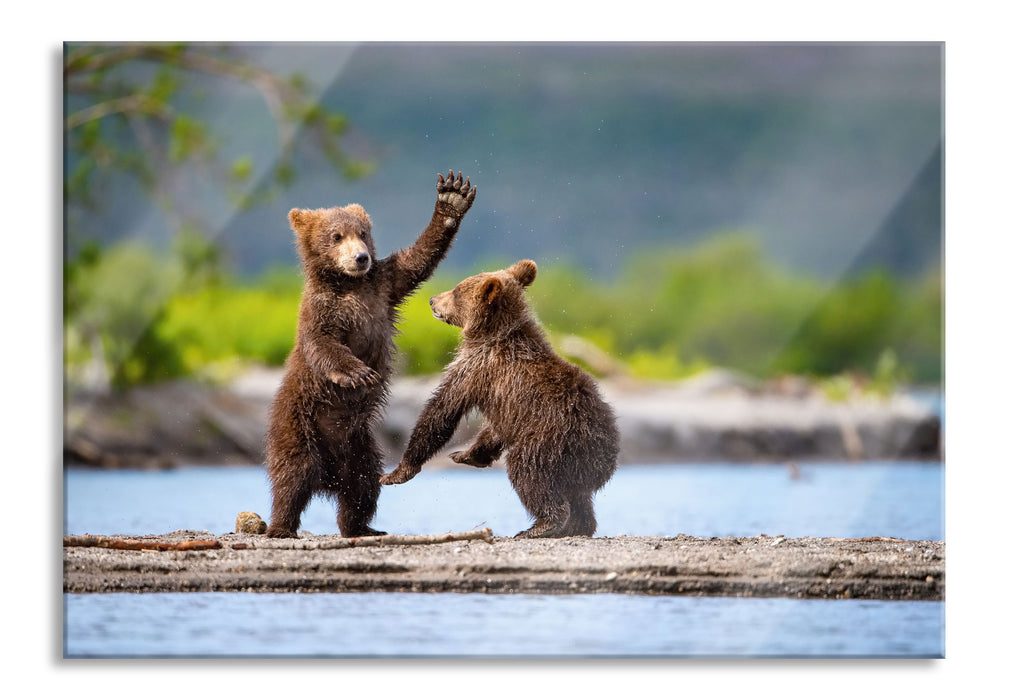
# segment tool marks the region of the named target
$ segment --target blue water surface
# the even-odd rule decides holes
[[[327,594],[207,593],[132,594],[65,595],[65,656],[163,657],[192,656],[497,657],[673,656],[682,657],[786,656],[791,657],[938,657],[944,652],[944,604],[931,602],[717,598],[597,594],[556,596],[491,594],[355,593]]]
[[[945,655],[944,602],[703,598],[601,594],[553,596],[522,595],[373,593],[311,594],[224,593],[122,594],[64,595],[64,655],[69,657],[366,656],[534,657],[655,656],[728,657],[742,656],[933,657]],[[835,537],[889,536],[910,539],[944,540],[943,465],[934,463],[800,465],[798,471],[772,465],[622,466],[597,498],[598,536],[635,535],[752,536],[757,534]],[[154,472],[67,469],[64,477],[65,533],[155,534],[190,528],[220,534],[233,531],[235,514],[250,509],[269,517],[269,488],[262,468],[190,468]],[[383,489],[375,526],[388,531],[412,534],[458,531],[487,526],[498,534],[511,535],[530,523],[502,470],[426,470],[406,485]],[[333,504],[317,499],[306,512],[301,527],[319,534],[336,532]]]
[[[944,540],[944,466],[940,463],[801,464],[796,471],[779,465],[623,466],[596,497],[598,536],[635,535],[750,536],[762,534],[787,536],[850,537],[881,536],[927,540]],[[263,468],[195,467],[160,471],[66,469],[64,482],[65,532],[69,534],[159,534],[181,529],[207,530],[216,534],[233,531],[236,514],[250,509],[268,519],[270,510],[269,486]],[[487,526],[500,535],[513,535],[531,523],[502,469],[426,470],[406,484],[383,488],[374,527],[391,532],[413,534],[461,531]],[[336,533],[334,505],[323,499],[315,499],[302,518],[302,528],[317,534]]]

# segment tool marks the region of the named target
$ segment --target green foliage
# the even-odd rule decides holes
[[[819,374],[841,371],[853,365],[866,369],[875,361],[881,347],[891,339],[893,322],[897,316],[898,306],[897,292],[894,280],[886,273],[876,272],[830,290],[820,304],[813,308],[787,347],[779,366],[785,370],[796,371],[800,366]]]
[[[212,242],[201,235],[195,230],[184,227],[172,241],[172,251],[177,262],[181,269],[182,281],[189,289],[198,288],[207,285],[217,285],[222,279],[224,274],[221,250]]]
[[[896,352],[891,348],[886,348],[879,354],[869,385],[870,391],[885,396],[892,394],[899,385],[907,381],[907,370],[900,365]]]
[[[200,375],[205,367],[240,361],[272,365],[282,365],[294,342],[300,293],[279,295],[261,288],[231,285],[206,288],[195,294],[172,297],[157,328],[158,337],[164,342],[177,348],[183,373]]]
[[[402,369],[406,374],[434,374],[440,372],[452,358],[460,337],[460,330],[434,318],[429,303],[431,297],[453,287],[457,283],[440,276],[436,276],[423,285],[416,293],[409,298],[401,308],[401,321],[396,325],[400,331],[396,338]]]
[[[643,349],[634,350],[626,358],[626,362],[630,375],[639,379],[675,380],[690,376],[710,367],[704,360],[694,359],[689,363],[683,362],[674,344],[670,344],[666,349],[655,351]]]
[[[255,54],[238,45],[139,43],[70,43],[63,56],[65,152],[64,203],[68,221],[66,234],[71,249],[78,245],[76,225],[107,200],[103,191],[133,179],[162,210],[168,230],[173,233],[186,226],[206,231],[205,219],[220,207],[220,195],[241,211],[269,201],[295,181],[299,164],[320,155],[333,171],[346,178],[364,176],[372,166],[344,154],[340,142],[348,127],[347,118],[319,104],[312,89],[302,76],[284,77],[258,65],[250,57]],[[225,79],[259,93],[261,110],[272,117],[276,128],[254,130],[247,124],[259,124],[253,117],[231,129],[218,126],[199,109],[208,86]],[[251,157],[241,154],[265,139],[276,139],[277,153],[271,178],[257,178]],[[231,166],[216,162],[222,152]]]
[[[837,284],[823,294],[821,302],[810,310],[802,324],[770,368],[777,371],[806,372],[821,376],[856,369],[867,375],[874,375],[892,365],[899,366],[901,375],[917,381],[938,382],[942,374],[942,335],[941,326],[942,300],[941,281],[937,271],[920,280],[902,284],[887,272],[877,270]]]
[[[613,338],[609,350],[638,376],[677,378],[711,365],[735,368],[762,378],[789,372],[825,376],[852,371],[879,378],[881,386],[900,380],[938,382],[942,371],[942,282],[938,271],[916,281],[904,282],[881,270],[827,284],[819,280],[775,268],[764,257],[753,239],[741,234],[725,234],[690,249],[654,250],[630,260],[622,276],[609,286],[595,283],[572,268],[543,268],[528,294],[540,318],[554,331],[590,337],[594,335]]]
[[[64,206],[66,216],[64,282],[65,361],[69,379],[100,376],[114,387],[203,372],[210,364],[247,360],[276,364],[283,361],[292,341],[300,284],[273,295],[269,284],[247,288],[227,280],[219,247],[203,235],[208,210],[220,209],[220,193],[237,209],[246,209],[270,200],[295,180],[300,153],[321,154],[334,171],[348,177],[364,174],[368,167],[342,153],[339,139],[348,127],[346,118],[317,104],[310,85],[300,76],[286,78],[253,63],[240,48],[209,44],[77,43],[66,45],[63,68],[65,149]],[[106,201],[113,182],[120,188],[131,179],[161,208],[173,242],[168,252],[157,252],[132,244],[120,244],[103,251],[84,239],[77,226]],[[265,138],[276,138],[278,152],[270,179],[258,177],[252,158],[239,152],[251,145],[237,140],[265,136],[240,128],[223,134],[197,113],[206,88],[216,80],[230,80],[260,93],[262,110],[273,117],[276,130],[268,128]],[[216,163],[223,151],[231,166]]]
[[[808,301],[817,291],[813,283],[800,277],[790,276],[772,268],[762,256],[754,241],[737,233],[718,238],[689,251],[672,251],[635,260],[629,265],[625,285],[630,293],[629,299],[648,299],[652,313],[638,316],[628,334],[641,339],[646,348],[655,351],[673,339],[688,362],[703,360],[763,375],[783,343],[808,310]]]
[[[75,365],[89,361],[97,361],[106,365],[112,386],[118,387],[147,382],[178,375],[182,371],[176,344],[163,342],[156,331],[164,316],[162,301],[169,296],[181,278],[179,267],[162,265],[145,247],[134,244],[122,244],[100,254],[91,246],[66,265],[64,275],[64,322],[68,325],[65,355],[72,371]],[[94,358],[95,348],[101,348],[102,357]]]
[[[827,377],[818,382],[820,388],[829,399],[840,402],[848,400],[857,395],[871,395],[885,397],[892,395],[901,385],[909,381],[909,372],[907,367],[900,364],[895,351],[891,348],[886,348],[879,354],[872,373],[869,377],[859,371],[847,371]]]
[[[240,181],[246,180],[253,174],[253,162],[250,157],[246,156],[237,159],[231,164],[230,174],[233,179]]]
[[[204,154],[209,151],[209,141],[208,134],[205,124],[187,115],[179,115],[172,124],[168,146],[168,155],[171,162],[178,163],[194,156]]]
[[[857,385],[855,378],[849,373],[844,373],[828,377],[819,382],[819,388],[830,401],[841,402],[848,400],[856,393]]]
[[[565,336],[579,336],[610,356],[630,375],[646,379],[678,379],[711,366],[731,367],[761,377],[795,373],[824,378],[822,389],[840,401],[858,390],[886,395],[907,381],[936,382],[942,378],[942,276],[938,270],[916,281],[902,282],[881,271],[829,284],[772,268],[751,241],[735,234],[688,250],[664,250],[630,261],[624,274],[610,284],[597,283],[573,267],[542,265],[528,294],[532,307],[561,353]],[[90,360],[98,337],[116,385],[183,375],[212,376],[218,369],[253,362],[280,366],[292,347],[303,280],[298,269],[273,268],[254,280],[239,282],[226,277],[214,247],[191,232],[177,241],[172,253],[160,256],[132,244],[102,250],[88,245],[64,267],[64,313],[68,373]],[[417,291],[402,307],[399,328],[400,371],[410,374],[438,373],[451,361],[460,331],[433,318],[427,299],[452,287],[467,274],[442,272]],[[501,264],[486,264],[478,269],[498,269]]]

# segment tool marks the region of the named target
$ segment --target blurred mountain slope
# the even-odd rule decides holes
[[[445,265],[456,270],[487,259],[535,258],[543,264],[569,260],[604,278],[614,275],[627,255],[659,245],[688,243],[725,230],[752,230],[775,260],[829,278],[876,263],[910,275],[937,264],[942,249],[941,154],[943,133],[942,52],[941,44],[431,44],[302,44],[250,46],[245,49],[292,68],[339,64],[335,80],[323,89],[322,102],[348,116],[347,148],[378,166],[373,175],[353,183],[338,180],[318,163],[300,163],[302,174],[283,198],[249,212],[230,212],[210,235],[220,242],[236,271],[252,274],[274,264],[296,263],[285,212],[292,207],[315,207],[360,202],[370,211],[381,255],[410,243],[430,217],[435,174],[453,168],[471,177],[480,194]],[[74,236],[110,240],[138,236],[157,241],[165,238],[135,190],[125,186],[110,192],[103,212],[75,225]],[[229,95],[227,148],[258,161],[270,158],[269,136],[252,95]]]

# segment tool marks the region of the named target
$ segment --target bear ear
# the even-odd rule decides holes
[[[502,291],[503,286],[501,280],[495,277],[489,277],[482,285],[479,292],[481,300],[487,305],[492,304]]]
[[[361,220],[370,227],[371,225],[371,221],[369,216],[365,210],[361,205],[355,203],[345,206],[344,210]]]
[[[507,271],[515,277],[523,287],[529,286],[535,279],[537,272],[537,267],[534,261],[530,260],[522,260],[509,267]]]
[[[293,230],[300,233],[308,229],[316,218],[316,212],[311,210],[295,209],[291,209],[288,215],[289,222]]]

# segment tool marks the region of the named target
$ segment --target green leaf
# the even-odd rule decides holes
[[[286,161],[280,161],[277,165],[274,171],[274,177],[277,183],[285,187],[289,186],[295,179],[295,171],[291,163]]]
[[[173,123],[169,143],[169,157],[172,162],[181,162],[201,153],[209,152],[209,142],[206,127],[203,123],[186,115],[179,115]]]
[[[248,179],[251,175],[253,171],[253,162],[251,158],[252,157],[244,156],[235,160],[232,164],[230,173],[232,178],[240,181]]]
[[[349,123],[347,117],[341,114],[331,114],[327,115],[326,124],[330,132],[336,135],[340,135],[344,133],[348,127]]]
[[[375,168],[375,164],[370,161],[360,161],[349,161],[343,164],[342,171],[344,176],[349,180],[361,179],[367,176],[373,172]]]
[[[179,84],[179,80],[174,70],[167,68],[163,68],[156,75],[147,91],[147,96],[152,100],[158,103],[163,104],[168,102],[178,89]]]

